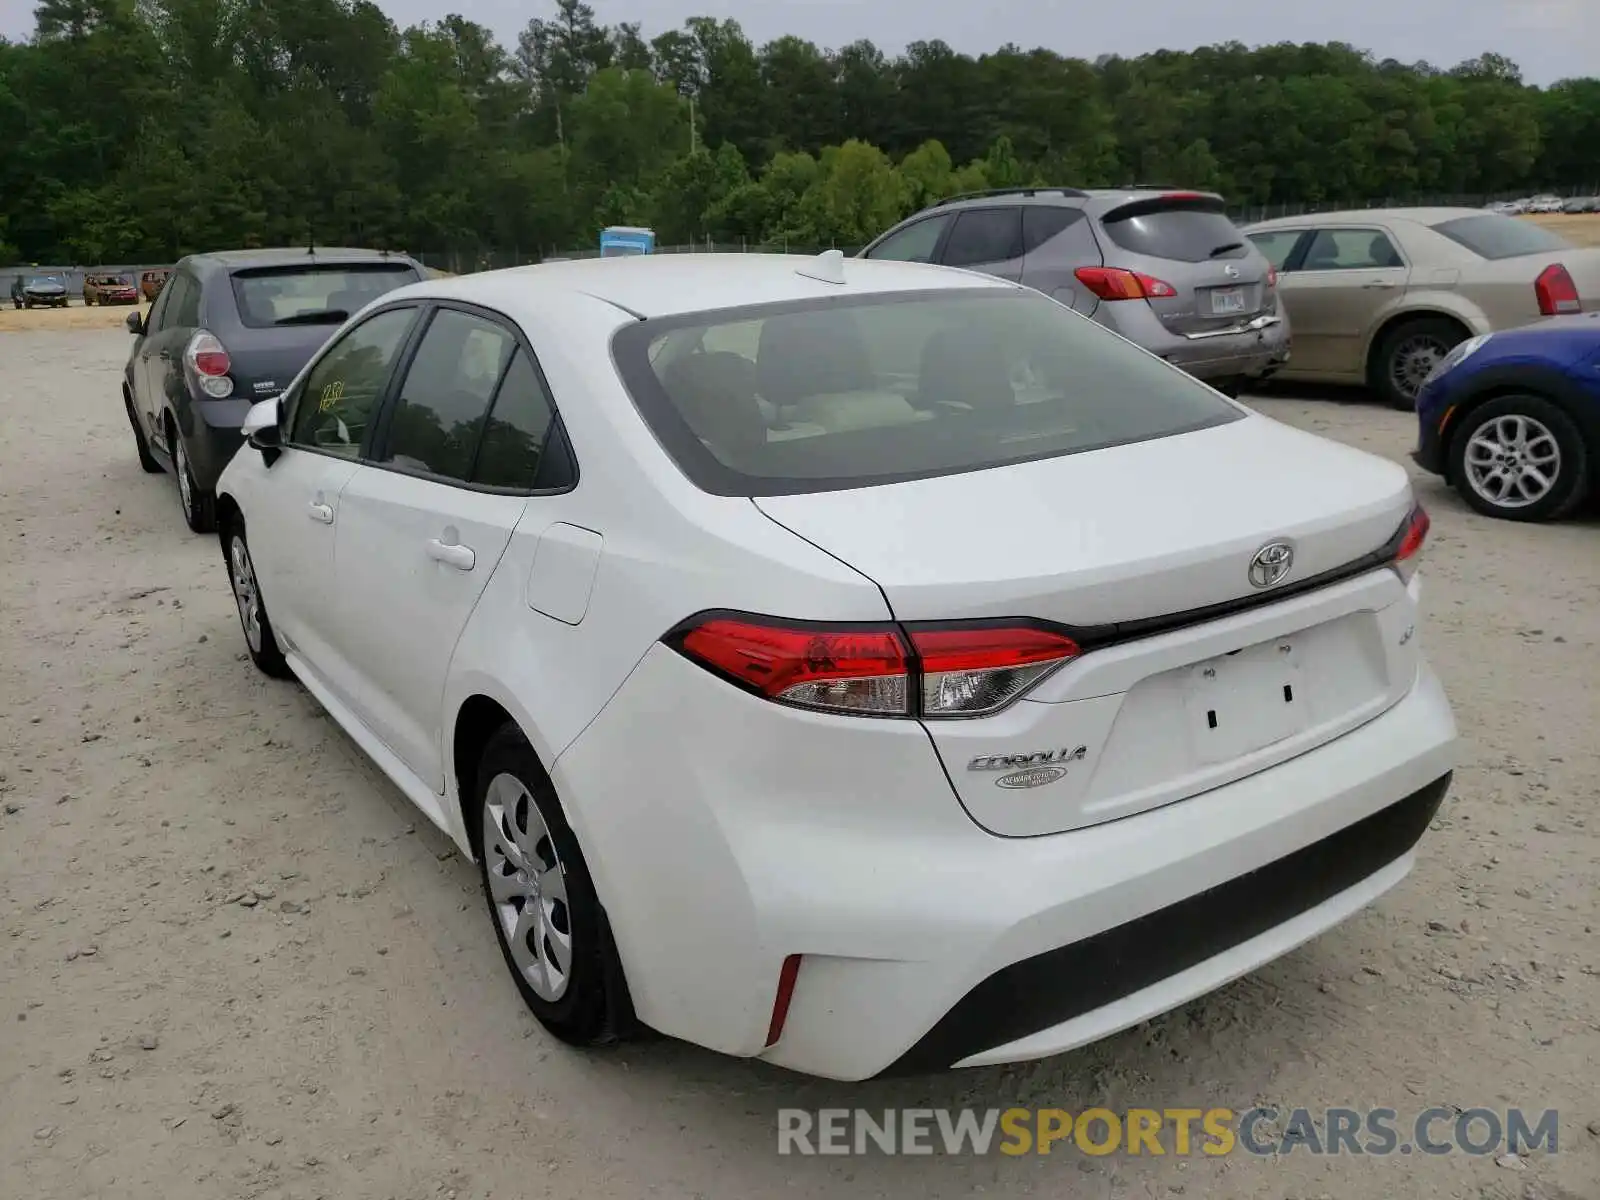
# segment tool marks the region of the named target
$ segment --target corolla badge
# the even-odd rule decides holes
[[[1087,754],[1087,747],[1081,745],[1074,748],[1070,747],[1012,755],[983,755],[972,758],[966,767],[970,771],[984,771],[988,770],[1013,771],[1023,768],[1041,768],[1083,760]]]
[[[1284,542],[1271,542],[1258,549],[1248,566],[1248,578],[1251,585],[1259,589],[1270,588],[1282,582],[1289,574],[1293,566],[1294,552],[1292,546]]]

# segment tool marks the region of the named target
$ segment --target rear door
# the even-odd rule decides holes
[[[551,409],[530,355],[505,319],[478,309],[439,307],[434,311],[379,429],[371,458],[356,472],[341,496],[333,622],[352,707],[369,729],[436,793],[444,790],[440,727],[444,682],[453,651],[527,504],[533,480],[517,471],[537,466],[538,453],[504,453],[519,438],[509,431],[533,425],[541,445]]]
[[[1076,272],[1080,267],[1102,266],[1103,256],[1083,209],[1060,205],[1037,205],[1023,208],[1024,271],[1020,281],[1087,316],[1092,315],[1099,304],[1099,298],[1079,281]]]
[[[1378,225],[1342,225],[1315,228],[1288,264],[1278,283],[1295,335],[1293,371],[1334,378],[1365,379],[1367,337],[1383,314],[1404,296],[1411,273],[1392,234]]]
[[[1189,336],[1231,329],[1272,308],[1274,302],[1267,263],[1227,215],[1219,197],[1190,193],[1162,193],[1121,204],[1101,216],[1106,265],[1141,273],[1168,285],[1148,300],[1164,327],[1174,334]]]
[[[1022,209],[1017,206],[967,208],[959,212],[940,252],[941,265],[980,271],[1016,282],[1021,280],[1024,254]]]
[[[139,349],[145,383],[142,399],[146,407],[145,414],[155,441],[171,454],[171,447],[167,445],[162,417],[166,407],[176,407],[178,394],[186,386],[183,371],[183,351],[199,322],[200,288],[198,281],[186,271],[178,271],[172,276],[152,314],[154,323]]]

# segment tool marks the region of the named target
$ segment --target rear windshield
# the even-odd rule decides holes
[[[1179,202],[1160,205],[1150,202],[1140,202],[1114,211],[1102,220],[1105,230],[1117,246],[1133,254],[1189,263],[1241,257],[1248,253],[1242,233],[1215,202]]]
[[[398,287],[418,281],[418,271],[407,263],[381,263],[246,269],[233,273],[232,284],[242,324],[256,328],[295,324],[340,324],[350,315],[378,297]]]
[[[970,471],[1173,435],[1238,419],[1242,413],[1205,386],[1074,312],[1032,291],[963,289],[789,304],[651,320],[625,326],[614,338],[614,358],[642,416],[686,475],[702,490],[721,495],[779,495],[843,489]]]
[[[1456,218],[1431,226],[1435,231],[1485,259],[1497,260],[1570,249],[1571,243],[1534,222],[1511,216],[1487,213]]]

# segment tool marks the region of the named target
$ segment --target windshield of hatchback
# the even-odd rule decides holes
[[[289,324],[338,324],[371,301],[396,288],[420,280],[416,269],[403,261],[244,269],[233,273],[232,284],[242,324],[258,328]]]
[[[29,286],[63,286],[61,278],[56,276],[34,276],[29,279]]]
[[[1572,245],[1560,236],[1528,220],[1497,214],[1482,214],[1455,218],[1432,226],[1433,230],[1485,259],[1498,260],[1570,249]]]
[[[1052,300],[1021,290],[966,289],[845,298],[650,320],[623,327],[614,338],[615,359],[640,412],[679,467],[703,490],[722,495],[774,495],[850,488],[981,469],[1178,434],[1238,419],[1242,412],[1200,383]]]

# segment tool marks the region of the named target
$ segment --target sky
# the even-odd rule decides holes
[[[1287,41],[1343,41],[1406,62],[1423,59],[1445,67],[1492,49],[1520,64],[1526,81],[1544,85],[1569,76],[1600,74],[1600,0],[1247,0],[984,0],[980,3],[937,0],[933,5],[902,0],[784,0],[591,0],[602,23],[640,22],[647,39],[696,15],[735,18],[757,45],[783,34],[795,34],[831,48],[865,37],[892,54],[911,41],[941,39],[960,51],[977,54],[1010,42],[1088,59],[1109,53],[1128,55],[1235,40],[1251,45]],[[402,26],[455,11],[491,28],[508,47],[532,16],[549,16],[555,5],[544,0],[376,0]],[[0,35],[18,40],[31,32],[34,0],[0,0]]]

